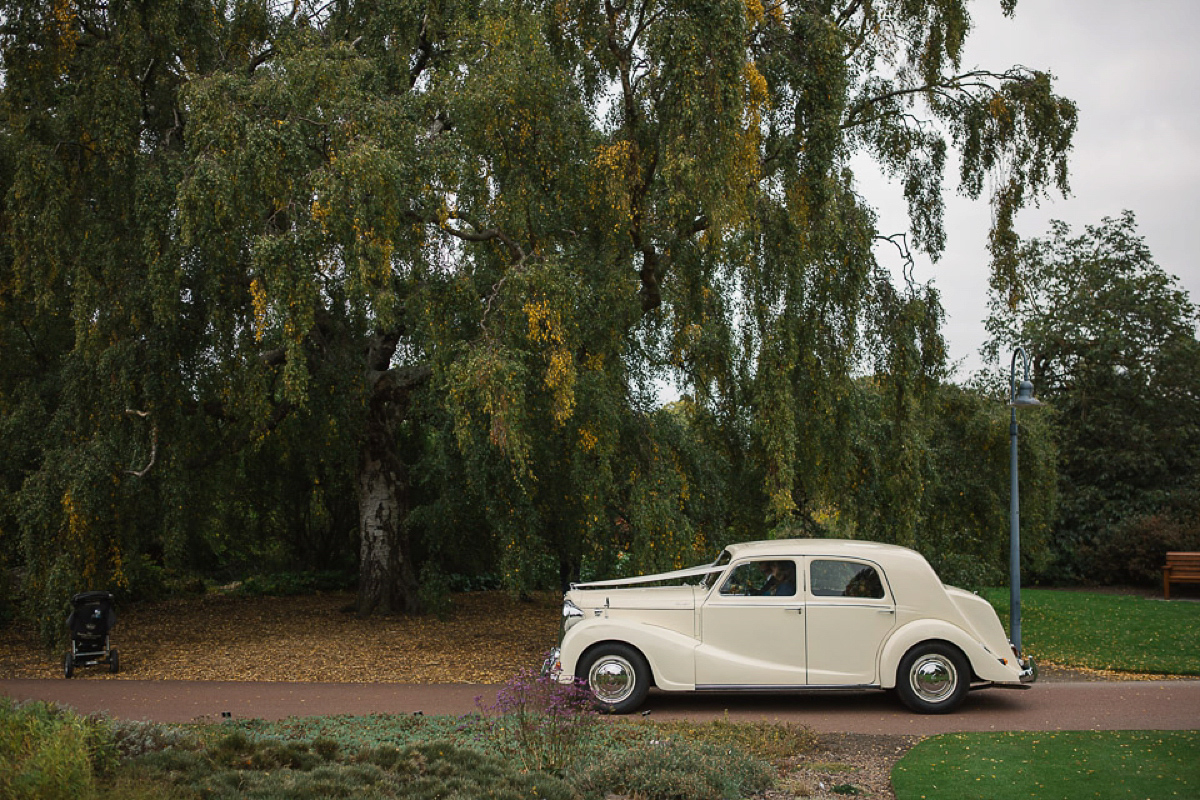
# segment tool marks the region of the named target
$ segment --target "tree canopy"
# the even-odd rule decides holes
[[[1017,252],[1021,278],[1013,306],[1007,297],[994,297],[988,324],[992,356],[1001,348],[1023,345],[1031,356],[1037,393],[1054,407],[1061,456],[1059,516],[1055,544],[1060,568],[1071,574],[1101,581],[1135,578],[1118,565],[1142,554],[1158,570],[1169,541],[1144,530],[1140,543],[1127,526],[1156,516],[1189,521],[1190,535],[1200,542],[1200,530],[1193,524],[1200,505],[1200,341],[1196,340],[1200,314],[1176,279],[1156,263],[1137,227],[1133,212],[1126,212],[1074,235],[1065,223],[1053,222],[1046,237],[1025,241]],[[1099,558],[1119,540],[1122,555]]]
[[[820,528],[820,512],[863,480],[856,444],[861,375],[874,375],[872,420],[888,443],[869,467],[887,475],[885,492],[872,498],[892,526],[871,537],[916,543],[911,507],[921,498],[916,412],[945,370],[939,299],[934,288],[895,282],[872,248],[883,234],[848,165],[864,152],[904,186],[913,246],[936,259],[946,241],[942,215],[947,152],[959,152],[959,191],[978,199],[992,177],[994,285],[1016,287],[1012,215],[1033,196],[1067,188],[1066,162],[1077,114],[1044,73],[1020,67],[995,71],[962,64],[971,24],[967,0],[760,2],[756,0],[336,0],[331,3],[203,0],[5,0],[0,7],[0,225],[0,312],[3,316],[4,531],[19,531],[29,588],[49,599],[84,583],[129,581],[137,566],[261,559],[276,546],[327,562],[357,545],[360,612],[414,610],[421,562],[497,560],[507,585],[521,589],[549,575],[671,565],[731,536],[758,538],[776,527]],[[675,384],[685,396],[675,408],[654,411],[656,383]]]

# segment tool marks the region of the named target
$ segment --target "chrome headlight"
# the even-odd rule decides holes
[[[568,599],[564,599],[562,608],[563,626],[564,633],[572,627],[576,622],[584,617],[584,613],[581,609]]]

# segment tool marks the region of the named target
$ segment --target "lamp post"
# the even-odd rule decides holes
[[[1011,444],[1010,465],[1010,624],[1012,641],[1018,652],[1022,652],[1021,633],[1019,496],[1018,461],[1018,428],[1016,411],[1018,407],[1034,407],[1042,405],[1033,395],[1033,386],[1029,378],[1029,360],[1023,348],[1018,348],[1013,354],[1010,372],[1010,400],[1008,404],[1011,410],[1010,435]],[[1023,377],[1018,385],[1016,368],[1018,355],[1021,359]]]

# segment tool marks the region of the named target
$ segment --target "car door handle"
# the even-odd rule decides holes
[[[804,607],[793,607],[785,609],[790,612],[794,611],[795,612],[802,615],[804,611]]]
[[[878,613],[883,614],[894,614],[895,610],[892,608],[887,608],[885,609],[878,609]]]

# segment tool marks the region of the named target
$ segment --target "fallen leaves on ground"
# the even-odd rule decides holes
[[[522,601],[499,591],[454,595],[451,612],[443,618],[398,616],[360,618],[351,611],[355,596],[345,593],[292,597],[256,597],[213,593],[117,607],[118,620],[110,641],[119,650],[120,674],[110,676],[105,665],[78,669],[78,678],[158,680],[443,683],[492,684],[505,682],[522,667],[539,667],[547,651],[556,643],[560,621],[559,595],[547,593]],[[60,676],[63,653],[48,654],[31,630],[15,626],[7,630],[8,645],[0,653],[0,674],[7,678],[48,678]]]

